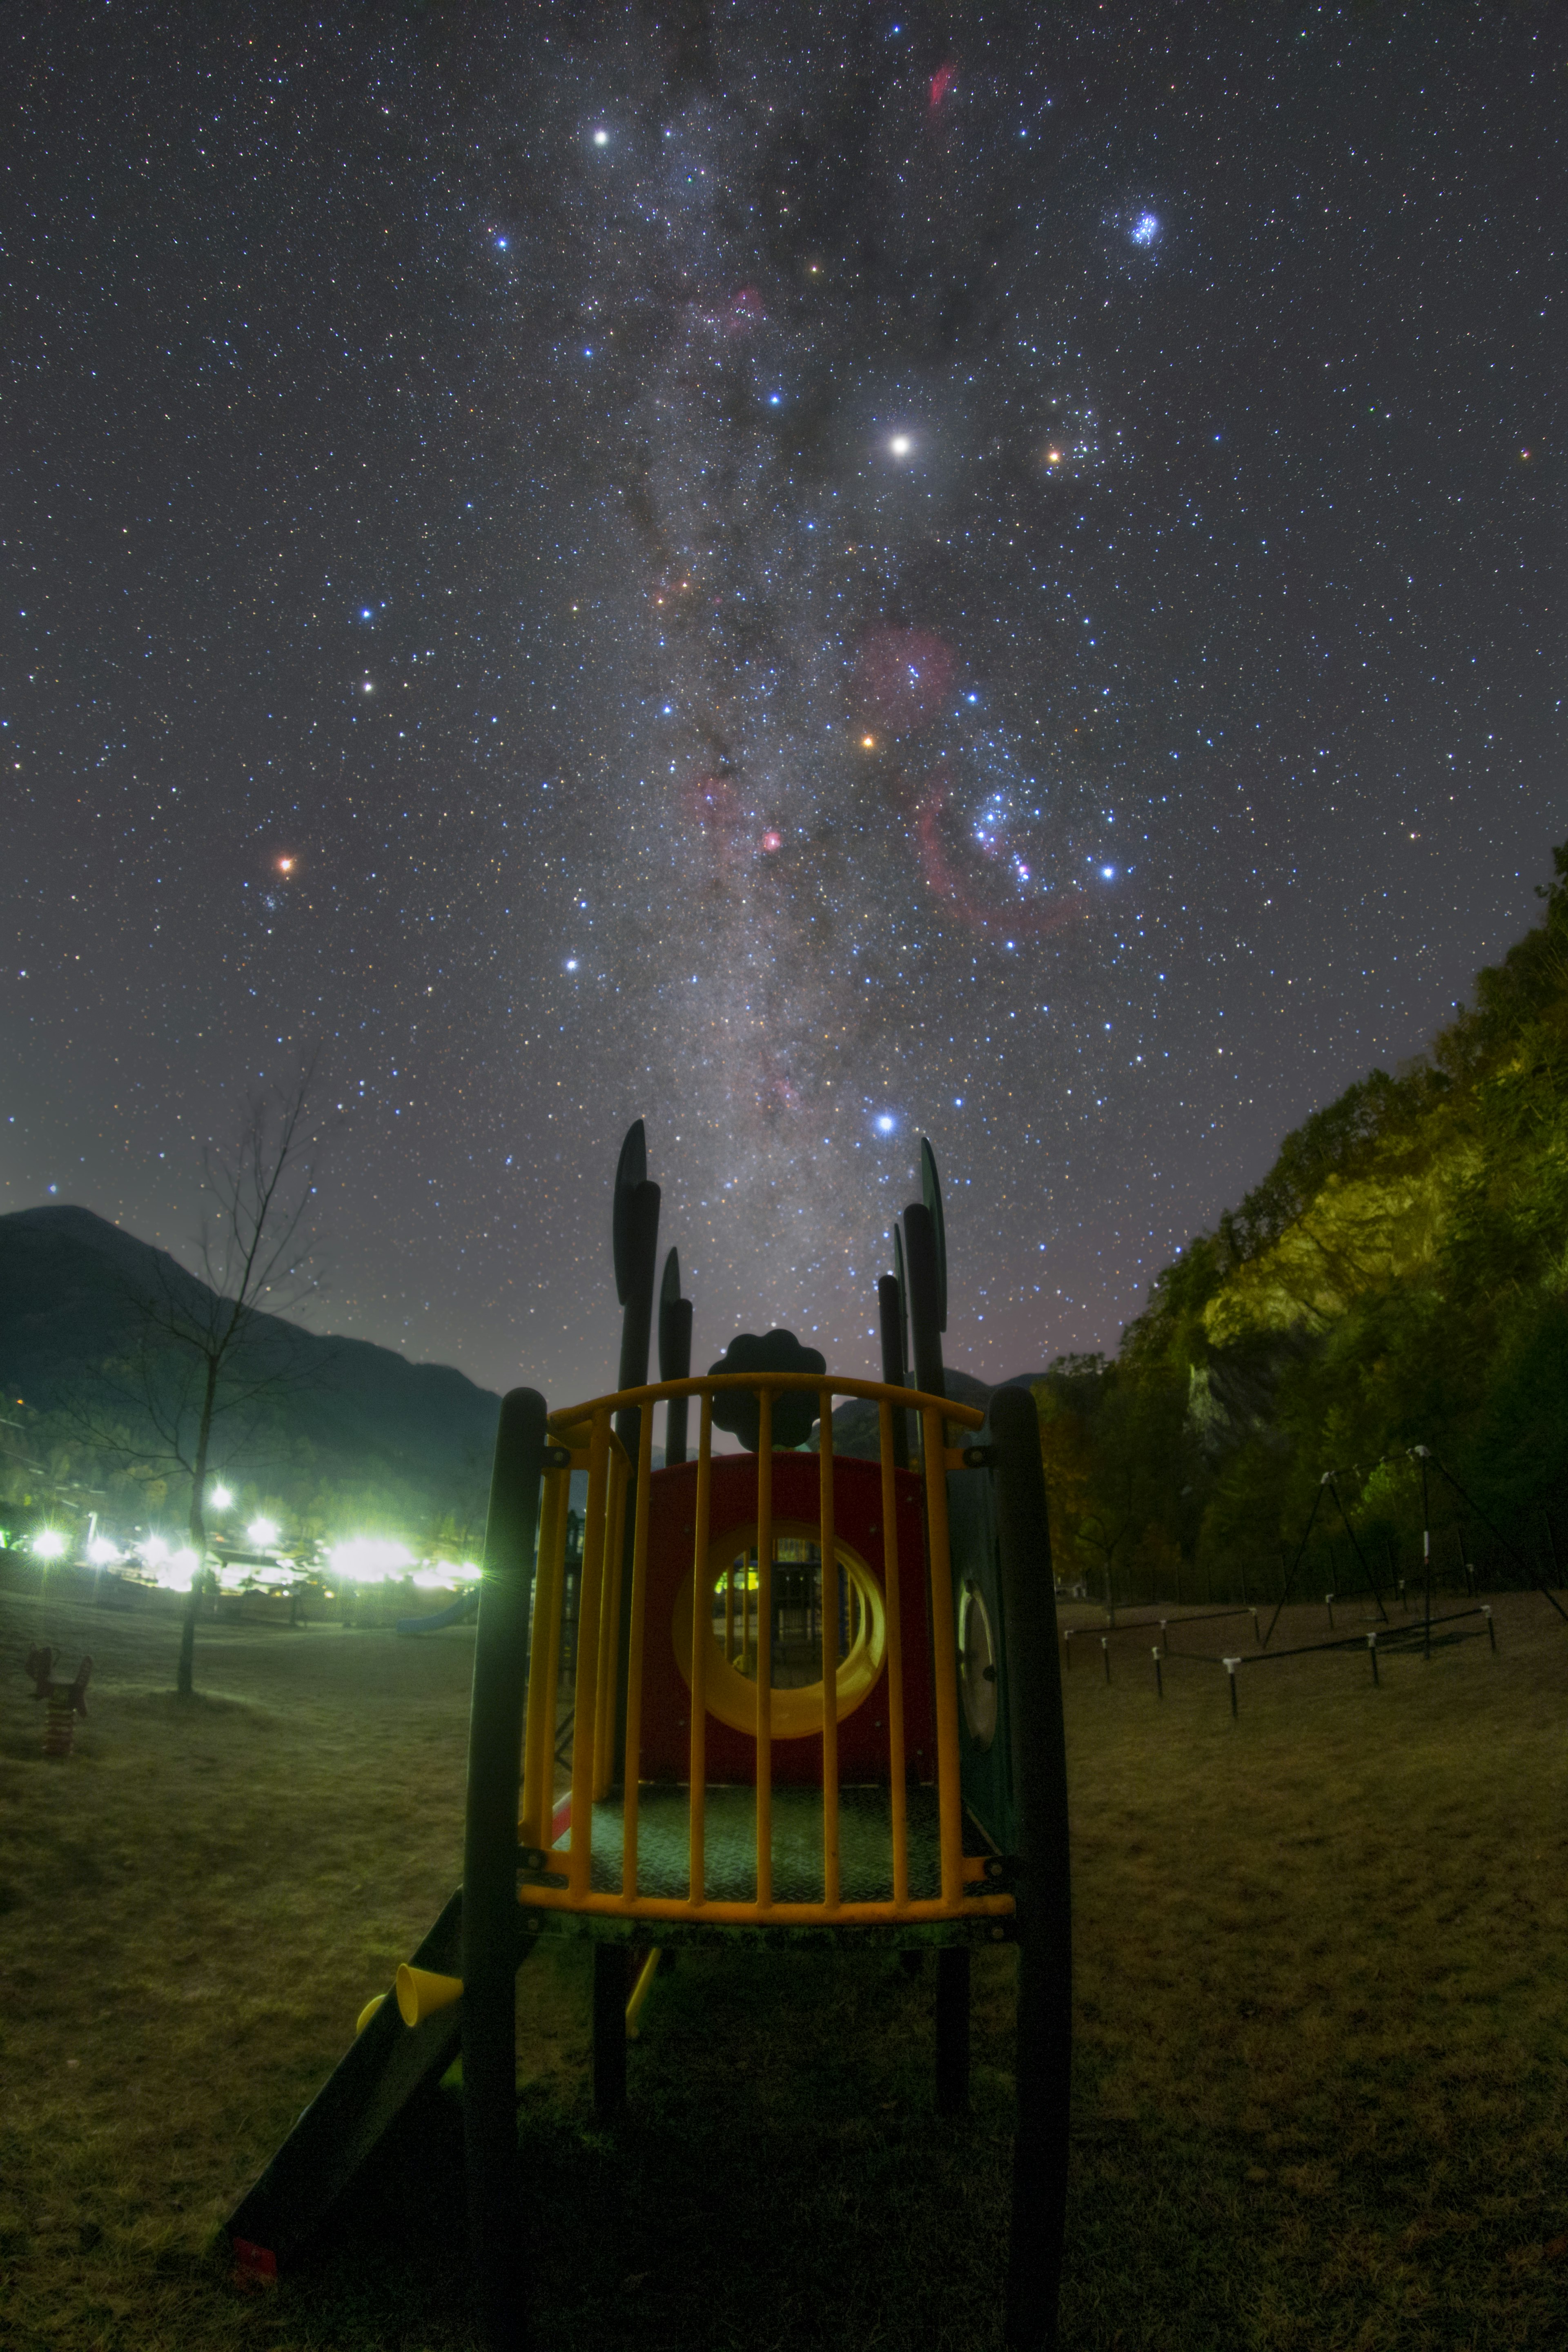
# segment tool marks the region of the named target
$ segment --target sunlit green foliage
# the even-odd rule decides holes
[[[1504,1571],[1509,1543],[1533,1551],[1549,1540],[1543,1514],[1568,1499],[1568,848],[1557,848],[1542,919],[1476,982],[1475,998],[1416,1064],[1394,1076],[1376,1069],[1287,1137],[1268,1176],[1159,1277],[1113,1364],[1066,1360],[1039,1387],[1046,1465],[1058,1492],[1058,1542],[1071,1562],[1098,1565],[1175,1544],[1189,1559],[1275,1561],[1303,1525],[1323,1470],[1335,1469],[1358,1523],[1398,1548],[1419,1525],[1419,1478],[1407,1449],[1431,1446],[1508,1540],[1480,1531],[1473,1545]]]

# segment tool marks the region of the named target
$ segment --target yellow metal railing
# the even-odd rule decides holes
[[[881,1383],[784,1372],[712,1375],[640,1387],[551,1415],[551,1435],[568,1458],[545,1475],[525,1727],[520,1843],[549,1853],[551,1873],[566,1884],[524,1883],[520,1899],[531,1906],[656,1919],[813,1924],[930,1921],[1013,1911],[1012,1895],[973,1891],[984,1865],[963,1855],[957,1683],[946,1477],[963,1457],[947,1447],[944,1423],[973,1431],[984,1417],[972,1407]],[[778,1394],[814,1392],[819,1413],[818,1539],[821,1566],[823,1895],[819,1903],[774,1900],[773,1839],[773,1407]],[[834,1514],[833,1401],[847,1398],[874,1401],[879,1410],[892,1892],[889,1899],[843,1901],[839,1851],[837,1554]],[[714,1634],[710,1554],[713,1400],[740,1390],[756,1396],[755,1900],[710,1901],[706,1889],[707,1659]],[[699,1398],[690,1650],[689,1893],[683,1896],[638,1891],[638,1814],[654,1405],[685,1396]],[[930,1588],[939,1818],[940,1895],[910,1896],[894,1413],[914,1412],[921,1425]],[[628,1621],[620,1890],[592,1887],[593,1809],[613,1788],[626,1500],[634,1465],[612,1423],[633,1410],[639,1413]],[[578,1585],[569,1846],[552,1853],[557,1700],[563,1635],[569,1481],[574,1470],[589,1478]],[[733,1574],[725,1575],[724,1655],[734,1655]],[[749,1573],[742,1589],[742,1628],[752,1610]]]

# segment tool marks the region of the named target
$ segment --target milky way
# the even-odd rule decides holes
[[[1113,1336],[1160,1263],[1263,1169],[1282,1129],[1373,1062],[1407,1054],[1522,920],[1553,837],[1556,701],[1546,633],[1554,454],[1552,23],[1087,8],[1078,11],[857,7],[300,15],[218,27],[206,11],[132,10],[6,35],[26,121],[9,205],[15,394],[27,427],[10,477],[7,742],[15,809],[4,1203],[75,1197],[172,1243],[189,1226],[192,1170],[244,1088],[320,1037],[342,1118],[323,1203],[337,1323],[502,1381],[593,1385],[613,1360],[604,1231],[616,1143],[641,1114],[704,1341],[782,1321],[866,1368],[871,1290],[925,1130],[950,1183],[955,1360],[994,1376]]]

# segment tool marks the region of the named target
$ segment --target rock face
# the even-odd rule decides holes
[[[1213,1465],[1252,1435],[1270,1433],[1276,1391],[1284,1374],[1313,1353],[1318,1343],[1305,1332],[1291,1330],[1251,1334],[1244,1340],[1213,1350],[1206,1362],[1190,1367],[1187,1425],[1206,1460]]]

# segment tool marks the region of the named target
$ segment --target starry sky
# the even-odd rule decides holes
[[[321,1324],[563,1401],[614,1384],[608,1194],[620,1135],[640,1114],[707,1363],[738,1329],[789,1324],[847,1375],[874,1370],[872,1289],[928,1131],[947,1185],[953,1363],[994,1380],[1115,1339],[1161,1265],[1265,1171],[1285,1130],[1368,1068],[1408,1057],[1520,929],[1562,837],[1562,218],[1565,19],[1549,7],[833,5],[155,6],[54,0],[0,26],[5,423],[0,696],[0,1208],[74,1200],[176,1248],[195,1231],[202,1148],[315,1045],[333,1135],[320,1190]]]

